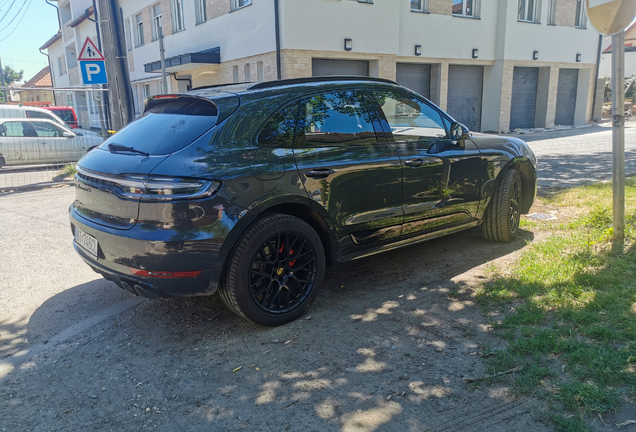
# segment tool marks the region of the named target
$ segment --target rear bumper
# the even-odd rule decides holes
[[[184,241],[157,241],[138,238],[148,234],[139,228],[123,231],[110,229],[90,222],[81,217],[71,207],[70,214],[71,229],[74,235],[77,228],[97,239],[99,243],[97,260],[73,240],[73,246],[82,259],[95,271],[131,293],[149,298],[165,298],[213,294],[217,290],[227,253],[220,250],[225,238]],[[166,272],[202,271],[197,277],[177,278],[170,278],[139,276],[132,273],[131,269]]]

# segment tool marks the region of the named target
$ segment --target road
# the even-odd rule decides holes
[[[558,131],[529,135],[516,135],[529,143],[539,160],[539,186],[549,186],[564,187],[587,182],[612,179],[612,132],[611,123],[602,125],[572,130]],[[636,174],[636,122],[627,122],[625,129],[625,166],[626,174]]]
[[[531,242],[540,238],[524,230],[513,244],[485,243],[477,229],[369,258],[330,271],[315,305],[303,318],[280,328],[263,328],[245,322],[228,312],[215,297],[147,301],[134,297],[92,272],[73,251],[67,211],[75,192],[69,187],[0,195],[0,431],[111,431],[151,429],[161,431],[241,430],[252,431],[463,431],[486,430],[497,432],[515,429],[541,432],[551,429],[535,415],[542,403],[532,398],[511,399],[502,385],[468,386],[463,379],[488,373],[479,354],[485,344],[494,349],[503,342],[490,334],[490,320],[473,301],[472,293],[486,277],[489,265],[507,265]],[[562,185],[608,177],[611,172],[611,131],[601,126],[571,131],[524,136],[541,159],[541,185]],[[631,124],[626,133],[629,160],[634,151],[636,131]],[[606,430],[596,421],[595,429]]]

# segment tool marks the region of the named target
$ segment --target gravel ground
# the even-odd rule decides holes
[[[67,210],[75,194],[71,187],[1,195],[0,276],[0,431],[244,430],[253,431],[464,431],[553,430],[539,415],[543,403],[532,398],[512,399],[504,387],[468,384],[463,378],[487,375],[480,351],[483,343],[495,348],[502,342],[490,334],[488,319],[473,302],[472,292],[486,277],[489,264],[508,265],[528,243],[542,238],[543,234],[523,231],[513,244],[495,244],[484,241],[477,229],[372,257],[330,271],[314,307],[296,322],[277,328],[264,328],[244,322],[226,310],[216,297],[146,301],[137,299],[91,271],[73,252]],[[578,130],[563,138],[560,131],[526,137],[542,160],[542,175],[563,176],[563,166],[545,163],[547,156],[584,145],[601,149],[608,130]],[[589,160],[593,152],[579,156]]]

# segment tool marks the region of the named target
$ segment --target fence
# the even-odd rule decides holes
[[[72,178],[67,165],[73,166],[84,154],[103,143],[108,136],[107,90],[98,89],[63,89],[51,91],[51,96],[42,101],[41,106],[36,107],[38,101],[30,100],[29,89],[19,88],[20,92],[13,89],[13,102],[5,105],[0,105],[0,193],[10,191],[14,188]],[[40,98],[42,89],[37,89]]]

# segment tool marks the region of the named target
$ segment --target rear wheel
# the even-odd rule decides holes
[[[325,254],[320,238],[310,225],[298,218],[279,214],[264,217],[255,222],[243,235],[229,258],[224,282],[221,286],[219,292],[224,303],[235,313],[260,325],[273,326],[285,324],[299,317],[314,301],[323,282],[325,270]]]
[[[482,226],[482,231],[486,240],[501,242],[509,242],[514,240],[519,229],[520,217],[520,206],[522,195],[522,187],[520,175],[513,167],[504,173],[497,186],[492,197],[491,201],[486,209]]]

